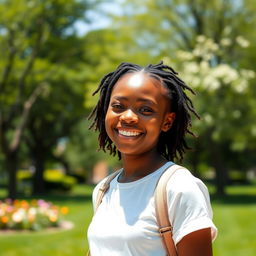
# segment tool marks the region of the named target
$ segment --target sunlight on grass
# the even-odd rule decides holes
[[[256,205],[235,205],[213,204],[214,216],[214,221],[218,229],[218,237],[214,243],[214,247],[215,255],[220,256],[239,256],[243,255],[250,256],[254,256],[256,249],[256,240],[254,239],[255,235],[256,225],[255,219],[256,213]]]

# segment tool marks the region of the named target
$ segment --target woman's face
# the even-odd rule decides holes
[[[160,81],[157,80],[142,72],[126,74],[119,79],[113,88],[105,120],[106,131],[109,137],[123,155],[138,155],[146,153],[156,149],[160,133],[169,129],[175,117],[175,113],[170,112],[170,104],[167,96],[167,89],[161,85]]]

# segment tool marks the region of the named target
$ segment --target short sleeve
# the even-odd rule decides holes
[[[211,228],[212,240],[216,238],[217,233],[217,229],[214,224],[212,220],[213,215],[208,190],[204,183],[199,179],[193,176],[189,171],[185,169],[181,169],[176,172],[169,181],[167,185],[168,205],[169,217],[173,227],[173,239],[176,245],[184,236],[190,233],[202,229],[207,228]]]

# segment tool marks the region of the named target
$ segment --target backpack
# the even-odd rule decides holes
[[[163,244],[168,256],[177,256],[176,248],[174,242],[172,238],[172,227],[168,217],[167,199],[166,186],[168,181],[175,172],[179,169],[184,169],[184,167],[174,164],[167,167],[160,177],[158,181],[156,186],[154,195],[155,199],[156,214],[157,222],[159,227],[159,231]],[[100,186],[96,199],[95,210],[96,211],[102,201],[104,195],[108,190],[110,186],[111,181],[121,172],[117,171],[107,177],[106,181]]]

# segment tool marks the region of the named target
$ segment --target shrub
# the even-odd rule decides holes
[[[44,179],[47,191],[48,190],[57,190],[68,191],[72,189],[72,188],[77,182],[76,178],[71,176],[67,175],[60,170],[58,169],[48,169],[44,171]],[[33,175],[29,170],[19,170],[17,173],[17,177],[18,181],[20,181],[19,185],[20,191],[31,191],[31,186]]]
[[[46,184],[46,188],[48,189],[52,189],[68,191],[72,189],[72,187],[77,183],[76,178],[64,174],[64,173],[57,169],[49,169],[44,171],[44,177]]]

